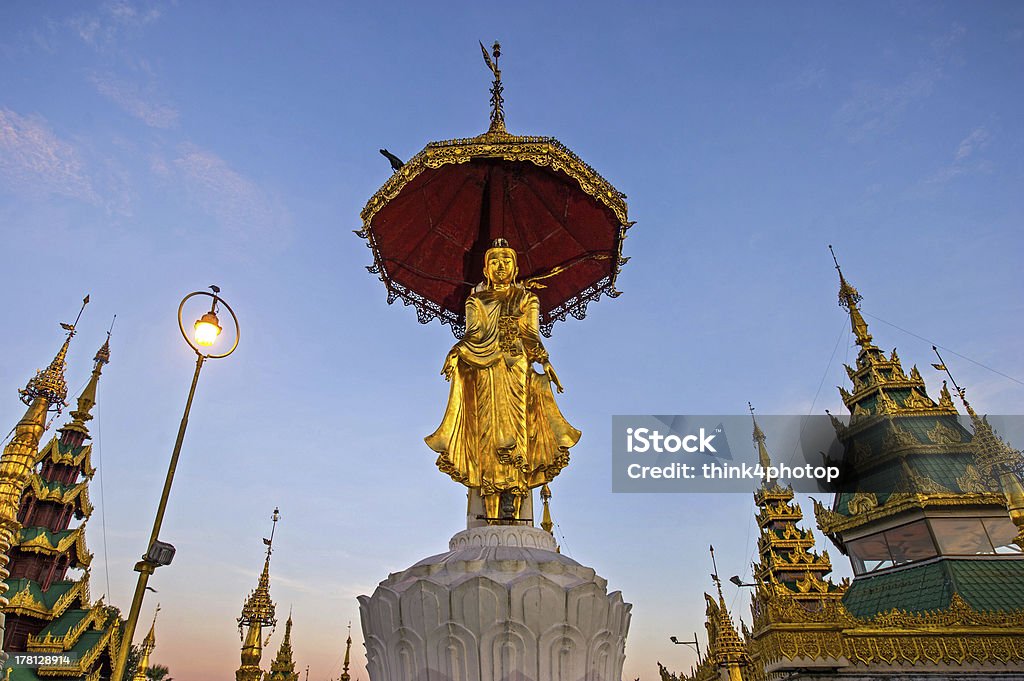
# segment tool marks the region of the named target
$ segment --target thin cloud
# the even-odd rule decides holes
[[[942,185],[959,176],[976,173],[991,171],[991,163],[986,160],[976,158],[978,152],[987,146],[991,137],[989,131],[983,127],[978,127],[973,130],[957,145],[952,162],[937,170],[922,183],[927,186]]]
[[[894,84],[885,85],[874,82],[863,81],[853,84],[853,93],[841,106],[834,116],[838,125],[847,129],[850,141],[854,142],[891,131],[898,125],[904,114],[911,105],[928,97],[944,76],[944,69],[954,58],[954,51],[965,35],[967,31],[962,25],[954,25],[951,31],[931,42],[931,53],[919,67]]]
[[[0,109],[0,177],[8,191],[34,198],[56,195],[77,199],[95,204],[100,202],[77,151],[73,145],[58,138],[41,119],[24,117],[8,109]]]
[[[157,21],[161,15],[161,10],[153,5],[142,6],[123,0],[116,0],[103,4],[96,13],[80,14],[71,18],[68,23],[72,29],[83,42],[99,50],[103,50],[115,46],[125,33],[134,32]]]
[[[172,164],[181,175],[188,193],[198,207],[215,218],[218,223],[237,244],[258,244],[272,250],[279,248],[286,242],[290,231],[290,218],[287,211],[275,201],[253,181],[230,167],[227,162],[212,152],[191,144],[184,144]]]
[[[165,129],[173,127],[177,124],[179,113],[176,109],[168,105],[155,102],[143,95],[136,86],[118,81],[111,76],[93,74],[90,79],[97,91],[115,103],[127,112],[151,127]]]
[[[972,131],[958,146],[955,158],[958,161],[965,160],[977,150],[987,145],[990,136],[988,131],[983,127],[979,127]]]
[[[908,107],[914,102],[929,95],[942,75],[941,68],[933,68],[909,74],[903,81],[891,86],[882,86],[875,83],[861,82],[854,85],[854,94],[842,106],[836,116],[837,123],[849,130],[851,141],[858,141],[876,134],[886,132],[894,127]]]

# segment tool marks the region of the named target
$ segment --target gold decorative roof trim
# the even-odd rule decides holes
[[[826,534],[831,535],[844,532],[883,519],[892,517],[913,510],[932,508],[979,506],[1001,506],[1005,508],[1005,500],[1001,494],[968,492],[939,494],[921,494],[906,492],[898,492],[891,495],[884,504],[852,516],[845,516],[826,507],[814,499],[815,515],[819,529]]]
[[[74,664],[65,666],[51,666],[41,667],[36,671],[40,677],[65,677],[75,674],[86,675],[87,681],[100,678],[101,666],[89,671],[100,655],[107,651],[112,658],[116,656],[120,641],[120,620],[108,617],[102,621],[96,620],[94,628],[104,632],[91,649]],[[74,643],[63,649],[57,650],[38,648],[31,648],[31,636],[29,651],[38,653],[53,652],[59,653],[71,648]],[[98,602],[94,609],[106,612],[106,608],[100,606]],[[111,622],[109,627],[103,628],[107,621]]]
[[[60,636],[54,636],[49,631],[45,636],[29,635],[27,647],[31,652],[63,652],[73,647],[82,633],[90,628],[100,630],[110,615],[104,606],[102,597],[97,603],[90,607],[84,616],[64,634]]]
[[[1024,624],[1024,610],[1007,613],[982,612],[975,610],[957,593],[953,594],[949,606],[945,609],[916,614],[894,609],[868,618],[856,618],[847,611],[840,600],[823,601],[819,610],[809,610],[791,598],[759,590],[755,609],[754,640],[750,642],[758,662],[767,663],[779,660],[820,659],[845,659],[855,664],[880,664],[888,666],[906,663],[962,664],[966,661],[996,664],[1024,661],[1024,638],[1018,634]]]
[[[39,553],[47,555],[63,554],[73,547],[75,548],[79,566],[86,567],[91,563],[93,556],[88,550],[85,541],[85,523],[83,523],[55,544],[51,543],[46,532],[41,533],[29,540],[20,540],[21,531],[18,536],[19,538],[15,545],[22,551],[33,553]]]
[[[5,612],[23,615],[51,621],[62,615],[67,608],[73,603],[78,602],[86,609],[90,607],[89,572],[87,570],[77,583],[57,600],[52,607],[48,608],[32,594],[28,585],[11,596]]]
[[[38,451],[35,462],[37,465],[47,459],[54,463],[76,467],[80,467],[84,476],[91,480],[97,470],[91,465],[91,455],[92,445],[88,444],[81,447],[76,454],[72,451],[64,452],[60,450],[58,437],[54,436],[47,444]]]
[[[90,517],[94,509],[89,498],[88,489],[89,480],[85,479],[72,487],[62,490],[49,488],[38,473],[33,473],[30,478],[30,489],[37,500],[42,501],[50,501],[62,504],[73,504],[78,501],[78,507],[84,517]]]

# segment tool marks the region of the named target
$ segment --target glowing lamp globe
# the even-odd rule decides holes
[[[194,338],[197,345],[207,347],[213,345],[222,330],[217,317],[213,312],[206,312],[199,320],[195,322],[194,329]]]

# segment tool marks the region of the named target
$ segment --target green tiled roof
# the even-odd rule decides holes
[[[71,452],[73,456],[77,456],[84,448],[85,445],[71,446],[70,444],[66,444],[58,440],[57,446],[60,453],[65,454]]]
[[[969,604],[977,610],[1002,612],[1024,609],[1024,560],[958,560],[950,561],[950,567],[957,589]]]
[[[84,617],[89,614],[89,611],[78,609],[72,610],[68,609],[58,618],[46,626],[39,632],[38,637],[42,638],[51,633],[55,637],[59,637],[63,636],[69,631]]]
[[[104,635],[105,629],[103,630],[92,630],[84,632],[78,639],[75,645],[71,648],[71,652],[77,652],[80,659],[85,657],[87,653],[93,649]]]
[[[21,529],[18,536],[19,542],[27,542],[37,538],[41,535],[47,537],[48,543],[52,546],[57,546],[61,540],[74,532],[78,528],[65,530],[58,532],[52,532],[45,528],[40,526],[34,526]]]
[[[44,604],[48,609],[53,607],[57,600],[75,586],[78,582],[71,580],[65,580],[52,582],[48,591],[43,592],[40,585],[36,581],[23,578],[8,581],[9,590],[8,598],[26,589],[38,600]]]
[[[915,613],[947,608],[954,593],[958,594],[976,610],[1002,612],[1024,610],[1024,559],[993,560],[977,559],[941,559],[935,562],[881,574],[856,577],[843,598],[844,605],[854,616],[866,618],[894,609]]]

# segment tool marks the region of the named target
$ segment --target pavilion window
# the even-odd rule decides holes
[[[1022,553],[1021,548],[1014,541],[1017,534],[1017,528],[1011,520],[1007,517],[991,517],[983,519],[983,524],[990,540],[994,548],[994,552],[998,554],[1015,553]]]
[[[944,555],[959,555],[966,556],[970,555],[991,554],[995,552],[981,518],[973,518],[933,518],[930,522],[938,544],[940,552]]]

